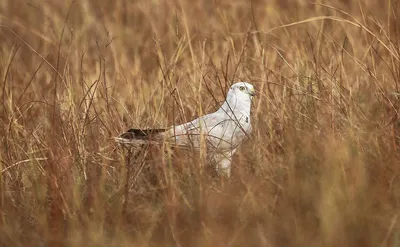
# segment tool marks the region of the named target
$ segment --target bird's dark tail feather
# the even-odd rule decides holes
[[[161,133],[166,131],[168,129],[129,129],[129,130],[121,135],[120,134],[120,138],[129,139],[133,139],[146,140],[150,138],[156,134]]]

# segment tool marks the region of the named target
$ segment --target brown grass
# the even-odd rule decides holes
[[[400,44],[400,2],[396,0],[330,1],[238,1],[184,0],[164,1],[105,1],[5,0],[0,2],[0,146],[0,246],[400,246],[400,225],[398,221],[400,200]],[[234,158],[233,177],[228,180],[218,180],[205,168],[201,154],[161,147],[145,147],[143,152],[135,155],[113,143],[112,138],[131,127],[161,127],[186,121],[215,110],[223,99],[227,88],[235,81],[247,81],[254,84],[258,92],[252,112],[254,132]]]

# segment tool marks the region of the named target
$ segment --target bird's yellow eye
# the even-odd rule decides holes
[[[244,91],[245,89],[245,87],[244,86],[240,86],[239,89],[240,91]]]

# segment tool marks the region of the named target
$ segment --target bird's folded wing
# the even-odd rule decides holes
[[[208,146],[219,149],[229,150],[237,146],[246,134],[245,134],[240,125],[240,120],[233,119],[223,112],[216,112],[204,116],[187,123],[173,127],[168,131],[168,135],[174,139],[176,144],[181,145],[190,145],[196,148],[200,147],[201,136],[203,133]]]
[[[196,148],[200,148],[201,144],[201,136],[203,133],[208,146],[220,149],[229,150],[238,145],[238,136],[243,136],[240,125],[240,120],[236,119],[233,119],[224,112],[215,112],[210,114],[200,117],[190,122],[164,129],[131,129],[120,136],[115,138],[116,142],[127,144],[154,144],[162,142],[167,142],[177,146],[190,146]]]

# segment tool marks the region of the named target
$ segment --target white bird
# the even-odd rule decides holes
[[[119,136],[115,138],[117,142],[125,144],[140,144],[166,141],[178,146],[188,146],[200,150],[202,141],[206,144],[207,154],[216,164],[216,169],[219,174],[224,176],[229,177],[231,172],[231,165],[232,157],[241,143],[246,140],[251,132],[251,126],[250,115],[252,99],[255,94],[254,86],[246,82],[239,82],[232,85],[229,90],[225,101],[217,111],[200,117],[190,122],[175,126],[163,129],[131,129]]]

